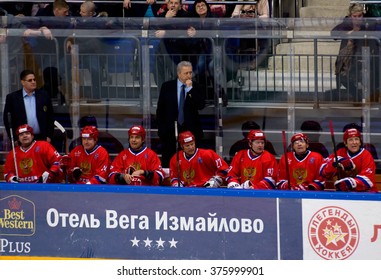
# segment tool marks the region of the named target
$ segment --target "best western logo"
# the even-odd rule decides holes
[[[13,195],[0,199],[0,235],[9,236],[32,236],[35,232],[35,205],[29,200],[17,195]]]

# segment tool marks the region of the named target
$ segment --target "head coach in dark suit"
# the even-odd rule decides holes
[[[187,61],[182,61],[177,66],[177,79],[164,82],[161,87],[157,107],[156,115],[158,127],[158,134],[162,148],[162,167],[168,167],[170,159],[176,151],[175,120],[178,126],[178,133],[189,130],[195,135],[196,141],[202,139],[203,133],[198,111],[204,109],[206,94],[205,89],[192,80],[192,64]]]
[[[37,89],[36,77],[33,71],[29,70],[23,70],[20,75],[20,79],[23,89],[7,94],[3,115],[3,121],[8,135],[10,138],[10,125],[8,117],[8,113],[10,113],[11,119],[11,123],[13,131],[13,135],[15,136],[15,131],[20,125],[27,124],[31,126],[35,133],[34,138],[37,140],[44,140],[50,142],[53,136],[54,128],[54,114],[51,100],[47,92],[43,90]]]

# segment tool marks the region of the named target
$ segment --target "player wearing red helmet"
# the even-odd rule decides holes
[[[293,135],[291,139],[292,151],[282,156],[279,163],[277,188],[284,190],[323,190],[324,186],[324,182],[319,173],[320,168],[324,160],[321,154],[319,153],[308,150],[309,144],[309,138],[303,133],[298,133]],[[286,158],[288,162],[286,167]]]
[[[18,127],[16,131],[16,136],[20,146],[15,147],[15,151],[16,159],[14,159],[14,153],[11,151],[7,156],[4,168],[4,177],[7,182],[18,183],[46,183],[61,182],[63,175],[59,165],[61,157],[60,155],[51,144],[45,141],[38,141],[34,140],[34,132],[32,127],[26,124],[25,124]]]
[[[81,131],[81,140],[82,144],[75,147],[70,153],[68,157],[64,156],[61,162],[61,166],[65,170],[67,170],[68,178],[71,183],[84,184],[106,184],[109,172],[110,159],[107,150],[98,144],[99,130],[94,126],[85,126]]]
[[[359,192],[366,191],[377,192],[375,180],[375,163],[371,153],[362,147],[362,136],[360,131],[355,128],[349,128],[344,132],[343,139],[345,147],[341,148],[337,151],[337,163],[334,154],[330,155],[325,161],[320,170],[321,175],[328,180],[334,181],[335,188],[339,191],[355,191]]]
[[[226,177],[229,166],[217,153],[209,149],[196,148],[195,136],[189,131],[181,132],[178,138],[179,143],[182,149],[178,154],[173,156],[170,161],[170,171],[171,185],[177,187],[177,186],[186,187],[199,187],[216,188],[222,185]]]
[[[228,188],[245,189],[275,189],[277,166],[277,162],[274,156],[264,149],[266,138],[264,133],[260,130],[251,130],[248,135],[249,149],[239,151],[233,158],[231,164],[227,179],[228,184]]]
[[[156,153],[145,145],[146,131],[141,125],[134,125],[128,130],[129,142],[129,148],[119,153],[112,163],[110,169],[109,182],[113,184],[127,185],[160,185],[164,178],[164,172],[161,166],[160,160]]]

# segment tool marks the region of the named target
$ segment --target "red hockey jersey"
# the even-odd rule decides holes
[[[164,178],[164,172],[161,166],[160,160],[156,153],[148,147],[144,147],[141,151],[134,153],[130,148],[126,149],[117,155],[117,156],[113,161],[110,168],[109,182],[113,184],[117,184],[115,178],[116,173],[126,173],[129,169],[138,170],[153,171],[153,177],[151,180],[147,180],[145,177],[141,176],[141,185],[149,186],[158,185],[161,183]]]
[[[50,143],[43,141],[34,141],[29,148],[25,150],[19,146],[15,147],[16,159],[16,163],[18,171],[19,183],[37,183],[44,172],[49,171],[56,175],[49,178],[48,183],[56,183],[62,181],[63,175],[59,164],[61,156]],[[8,183],[13,176],[16,176],[13,151],[10,151],[7,156],[4,168],[4,178]]]
[[[181,184],[186,187],[203,187],[206,182],[214,176],[218,176],[222,178],[223,182],[225,180],[229,167],[227,163],[215,152],[213,150],[197,148],[194,155],[188,159],[183,151],[179,151],[179,161],[180,177],[178,174],[178,167],[176,154],[171,158],[170,165],[170,176],[172,185],[176,185],[178,181],[178,178],[180,178]]]
[[[254,156],[249,149],[239,151],[234,157],[233,157],[227,179],[228,183],[234,182],[235,183],[241,184],[250,179],[254,189],[275,189],[276,178],[277,168],[277,162],[275,157],[266,150],[258,156]]]
[[[102,184],[106,183],[109,173],[110,160],[108,152],[102,146],[98,145],[90,152],[87,152],[82,145],[78,145],[70,152],[71,164],[69,169],[68,167],[68,173],[69,181],[73,183],[82,184]],[[73,172],[74,168],[80,168],[82,172],[78,180],[73,177]]]

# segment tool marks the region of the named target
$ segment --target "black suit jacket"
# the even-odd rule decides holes
[[[50,98],[47,92],[40,89],[35,89],[36,103],[36,114],[40,129],[40,133],[41,139],[46,140],[46,137],[53,138],[54,126],[54,115],[52,103]],[[22,89],[21,89],[7,95],[3,115],[3,120],[9,139],[10,137],[10,125],[8,121],[8,112],[10,112],[13,131],[13,136],[16,137],[15,131],[20,125],[27,124],[27,118],[26,111],[23,99]],[[17,140],[16,138],[13,140]]]
[[[167,139],[175,136],[175,129],[174,122],[177,121],[178,115],[177,85],[177,79],[165,82],[164,82],[161,88],[158,101],[156,114],[158,127],[158,134],[161,139]],[[196,138],[202,138],[203,134],[202,128],[198,111],[205,107],[205,96],[206,96],[204,88],[200,86],[195,82],[193,82],[192,89],[187,94],[184,105],[184,119],[183,130],[189,130],[194,134]]]

